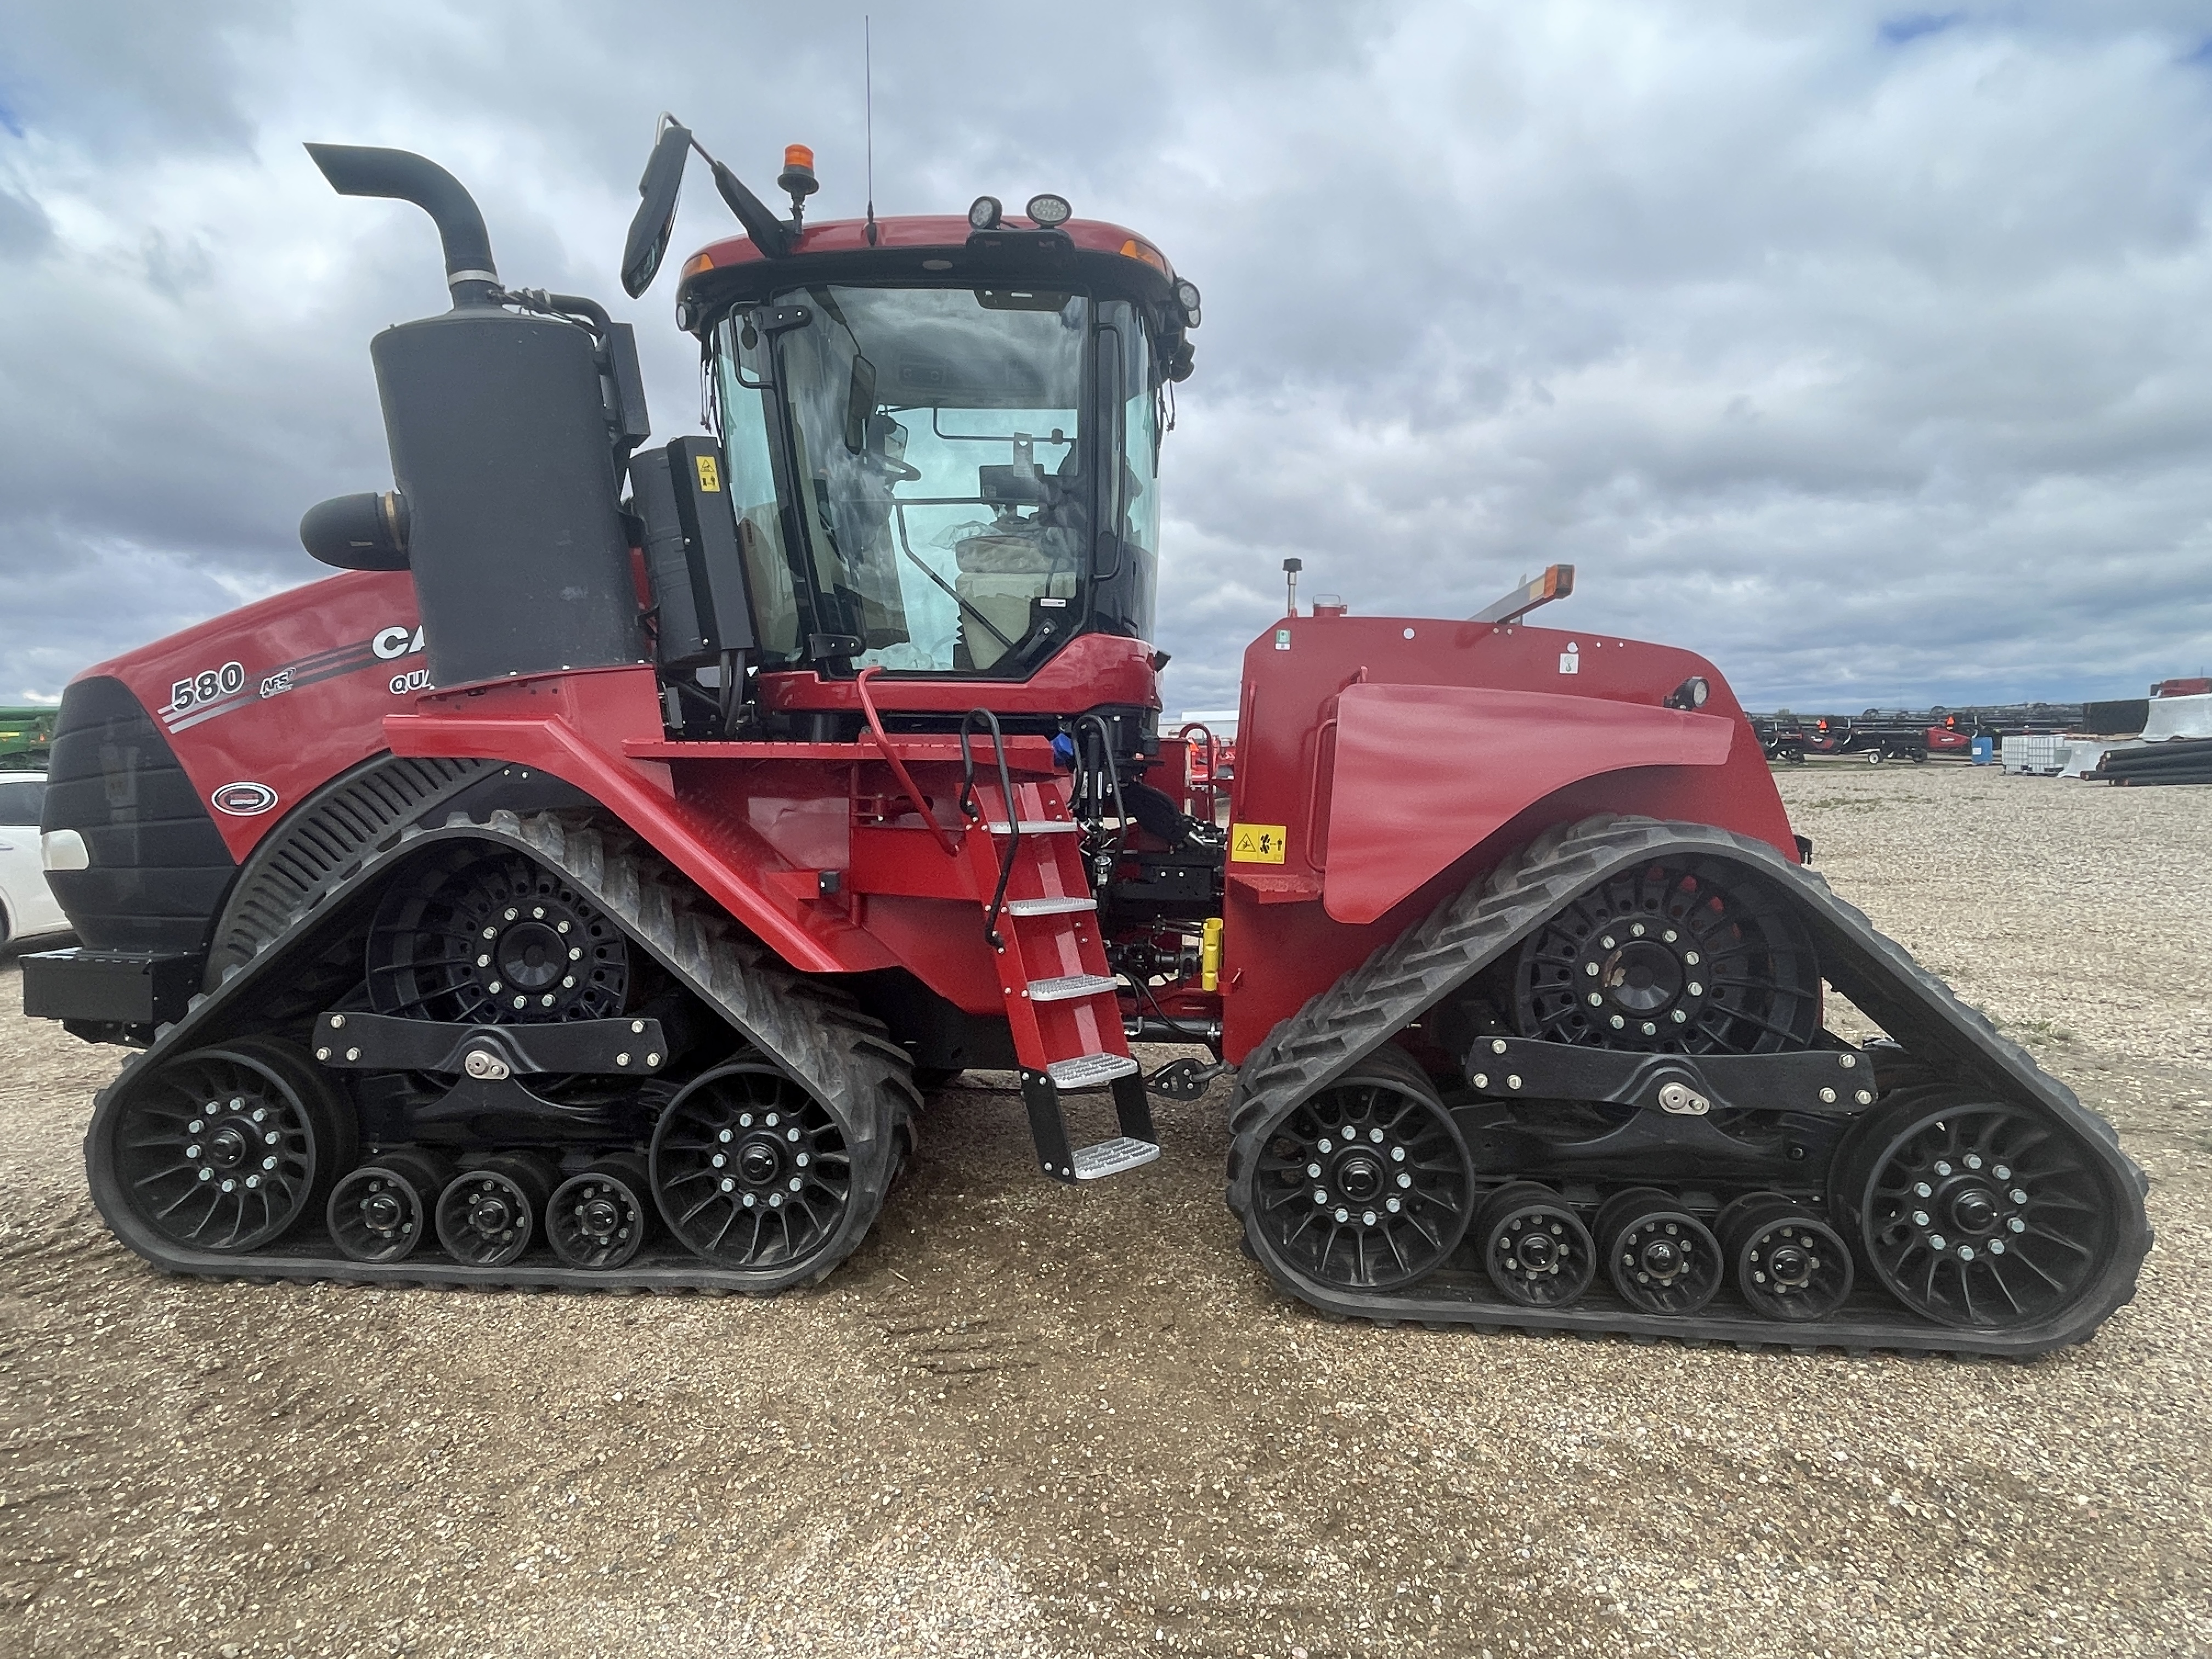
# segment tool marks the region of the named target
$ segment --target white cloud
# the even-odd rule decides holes
[[[1554,558],[1580,567],[1565,622],[1705,650],[1754,702],[1817,706],[2126,692],[2212,659],[2211,70],[2196,7],[2021,5],[1943,18],[1848,5],[1559,3],[1122,8],[1115,27],[1012,5],[877,9],[876,197],[879,212],[957,210],[974,193],[1061,189],[1082,212],[1144,228],[1207,293],[1206,325],[1168,450],[1162,618],[1170,708],[1228,702],[1243,645],[1277,613],[1283,557],[1305,561],[1302,592],[1340,592],[1358,612],[1464,615]],[[304,138],[399,144],[434,155],[477,191],[511,280],[601,295],[640,326],[659,434],[692,428],[695,353],[668,324],[668,281],[640,304],[622,303],[612,274],[654,114],[672,107],[759,185],[786,139],[812,142],[826,186],[817,216],[857,211],[863,194],[858,6],[726,8],[693,30],[611,27],[603,10],[547,3],[522,20],[428,3],[145,8],[22,3],[0,52],[0,680],[50,692],[85,663],[314,570],[292,536],[305,506],[387,478],[365,344],[375,328],[441,303],[433,234],[412,209],[334,198],[296,146]],[[722,234],[722,210],[696,178],[678,240]]]

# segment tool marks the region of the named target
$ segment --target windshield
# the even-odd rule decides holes
[[[781,374],[788,400],[803,518],[823,629],[858,638],[857,665],[914,672],[1005,672],[1022,667],[1074,629],[1090,538],[1080,416],[1091,302],[1083,295],[1004,290],[872,289],[822,286],[779,295],[778,305],[805,307],[810,321],[781,336]]]

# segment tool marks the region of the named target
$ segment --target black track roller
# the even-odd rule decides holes
[[[1681,1207],[1670,1194],[1655,1188],[1637,1187],[1617,1194],[1601,1209],[1595,1233],[1602,1243],[1610,1278],[1624,1298],[1641,1312],[1680,1316],[1695,1313],[1711,1301],[1723,1281],[1723,1253],[1711,1231]]]
[[[452,1180],[452,1166],[445,1160],[416,1148],[398,1148],[382,1152],[344,1176],[332,1190],[325,1217],[332,1238],[344,1255],[354,1261],[386,1262],[406,1259],[434,1231],[434,1214],[440,1195]]]
[[[1586,1291],[1595,1274],[1598,1255],[1590,1234],[1572,1208],[1551,1189],[1534,1182],[1516,1182],[1496,1190],[1482,1206],[1474,1228],[1491,1281],[1512,1301],[1528,1307],[1560,1307],[1573,1303]]]
[[[544,1232],[557,1257],[572,1267],[609,1270],[629,1263],[648,1236],[653,1212],[648,1176],[643,1159],[616,1157],[602,1159],[561,1184],[545,1211]]]
[[[1753,1194],[1735,1200],[1722,1212],[1716,1224],[1729,1272],[1747,1307],[1763,1317],[1791,1322],[1825,1319],[1844,1304],[1852,1286],[1854,1273],[1850,1250],[1836,1231],[1798,1203],[1777,1194]]]
[[[437,1206],[436,1225],[441,1243],[457,1261],[473,1266],[503,1266],[516,1261],[529,1245],[557,1178],[557,1170],[544,1158],[527,1153],[502,1153],[463,1172],[446,1187]]]

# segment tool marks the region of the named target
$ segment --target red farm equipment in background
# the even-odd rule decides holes
[[[476,205],[449,174],[404,151],[313,149],[337,190],[416,203],[440,228],[454,307],[373,343],[396,485],[312,509],[301,537],[337,574],[88,670],[67,690],[55,738],[44,852],[82,947],[27,960],[26,1007],[143,1052],[98,1099],[86,1144],[94,1198],[122,1240],[169,1272],[375,1282],[774,1291],[827,1273],[868,1233],[935,1091],[969,1067],[1016,1073],[1042,1176],[1078,1188],[1156,1158],[1155,1100],[1182,1104],[1232,1074],[1227,1198],[1248,1248],[1281,1289],[1334,1315],[1775,1342],[2032,1354],[2085,1337],[2131,1293],[2148,1240],[2141,1179],[2101,1122],[1812,876],[1741,711],[1717,669],[1689,651],[1524,621],[1566,585],[1558,571],[1471,620],[1288,613],[1246,652],[1231,768],[1206,731],[1163,735],[1152,630],[1164,389],[1189,374],[1200,295],[1146,238],[1040,194],[1017,220],[988,196],[960,216],[804,222],[811,157],[788,153],[782,219],[709,157],[719,191],[746,228],[684,264],[676,313],[703,349],[714,431],[652,447],[633,338],[589,298],[504,288]],[[691,135],[669,122],[646,173],[623,283],[642,293],[665,250]],[[1859,1045],[1824,1026],[1828,986],[1889,1033]],[[1116,1132],[1077,1146],[1063,1105],[1097,1091]],[[1188,1047],[1146,1078],[1133,1043]]]

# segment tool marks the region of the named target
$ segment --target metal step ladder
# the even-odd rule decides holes
[[[969,793],[975,808],[963,843],[983,907],[1018,1061],[1021,1086],[1042,1169],[1052,1177],[1069,1183],[1095,1180],[1148,1164],[1160,1156],[1147,1095],[1122,1029],[1115,979],[1109,969],[1080,851],[1080,833],[1054,785],[1043,781],[1012,783],[1009,802],[1005,784],[978,781]],[[1071,1146],[1060,1097],[1101,1087],[1112,1091],[1120,1134],[1080,1149]]]

